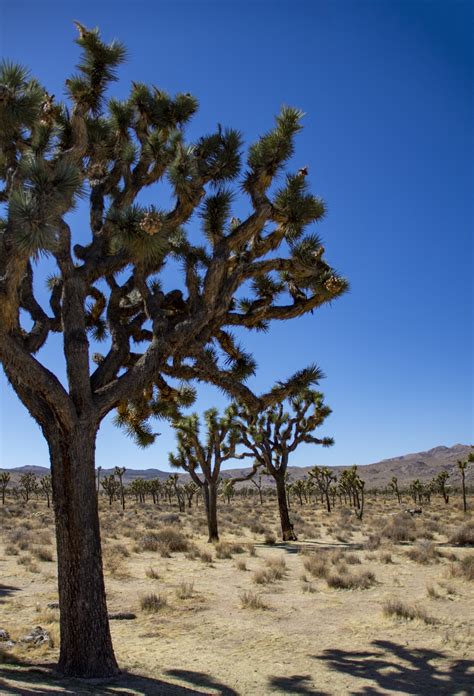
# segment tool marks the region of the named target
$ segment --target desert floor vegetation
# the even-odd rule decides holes
[[[108,605],[113,641],[124,674],[103,687],[56,678],[48,666],[57,659],[59,635],[53,514],[44,500],[10,501],[0,508],[0,628],[8,635],[0,643],[0,694],[74,693],[181,694],[273,694],[422,693],[469,694],[473,681],[474,551],[468,544],[471,525],[459,506],[434,499],[416,518],[406,514],[393,497],[368,495],[363,521],[343,506],[328,513],[322,504],[291,505],[298,542],[277,542],[280,521],[275,499],[265,494],[262,506],[256,498],[236,496],[221,512],[219,542],[210,545],[202,505],[177,513],[176,503],[129,503],[125,511],[101,495],[101,526]],[[39,625],[48,635],[36,643],[21,640]],[[409,670],[413,691],[407,691],[403,670]]]

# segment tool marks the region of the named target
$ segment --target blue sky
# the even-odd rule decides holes
[[[317,362],[328,376],[320,385],[333,412],[320,433],[336,438],[333,449],[306,447],[295,453],[292,464],[361,464],[442,444],[469,443],[473,436],[473,116],[472,2],[389,1],[365,2],[240,2],[29,2],[1,0],[0,9],[0,54],[27,65],[58,99],[78,57],[72,19],[101,28],[105,39],[121,38],[130,50],[114,92],[125,96],[130,80],[151,82],[171,92],[188,91],[198,96],[201,108],[190,129],[191,139],[214,128],[217,122],[241,129],[248,144],[269,128],[282,103],[297,106],[307,113],[291,167],[309,166],[311,189],[326,200],[329,215],[315,229],[324,240],[328,260],[351,281],[351,293],[311,316],[272,327],[268,335],[249,335],[246,344],[255,354],[260,370],[251,385],[260,391],[311,362]],[[1,375],[0,466],[48,465],[48,451],[40,432]],[[164,423],[156,426],[163,433],[153,448],[141,452],[107,421],[102,425],[97,444],[97,463],[104,467],[122,465],[130,468],[167,467],[167,453],[174,447],[173,433]],[[205,386],[199,389],[198,409],[227,403],[217,391]],[[47,365],[61,365],[60,343],[53,340],[42,353]]]

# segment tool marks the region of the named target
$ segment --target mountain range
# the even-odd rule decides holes
[[[451,447],[438,446],[427,451],[403,455],[358,467],[358,472],[365,481],[368,488],[382,488],[396,475],[401,486],[417,478],[423,481],[428,481],[443,469],[448,471],[453,484],[458,484],[459,474],[456,460],[465,460],[473,448],[468,445],[457,444]],[[143,470],[135,469],[128,469],[124,476],[124,482],[128,483],[137,478],[150,479],[156,478],[163,479],[167,478],[170,472],[152,468]],[[39,477],[49,473],[49,468],[27,465],[8,469],[12,476],[12,482],[16,482],[22,473],[33,472]],[[290,480],[302,479],[312,467],[289,467]],[[249,472],[249,468],[238,468],[222,471],[222,477],[227,478],[241,476]],[[474,464],[466,470],[466,481],[474,484]],[[350,465],[345,466],[334,466],[330,469],[338,474]],[[101,469],[101,476],[109,475],[114,473],[114,469]],[[179,477],[184,481],[188,479],[188,475],[183,473]]]

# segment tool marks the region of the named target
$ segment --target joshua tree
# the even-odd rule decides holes
[[[102,468],[101,466],[98,466],[96,470],[97,488],[97,495],[99,495],[100,489],[100,476]]]
[[[125,510],[125,495],[123,483],[123,476],[126,472],[126,468],[124,467],[118,467],[116,466],[114,471],[119,480],[120,494],[122,509]]]
[[[445,469],[436,475],[433,480],[433,486],[435,491],[441,494],[444,500],[445,504],[449,504],[449,493],[447,487],[447,479],[449,478],[449,474]]]
[[[45,495],[47,502],[47,507],[50,508],[50,501],[52,493],[52,480],[50,475],[44,475],[40,480],[40,484],[41,488]]]
[[[174,422],[178,446],[177,454],[170,453],[169,458],[169,464],[173,467],[182,469],[189,473],[194,483],[203,490],[208,524],[209,542],[219,540],[217,516],[217,491],[222,463],[237,456],[236,449],[239,439],[239,432],[234,425],[231,408],[227,410],[223,417],[219,417],[217,409],[209,409],[203,414],[207,430],[205,443],[201,440],[199,418],[197,414],[182,418]],[[202,471],[200,476],[198,470]]]
[[[193,498],[199,490],[199,487],[193,482],[187,482],[184,486],[184,493],[185,493],[188,504],[188,508],[191,509],[192,505],[192,500]],[[198,499],[196,496],[196,500]]]
[[[257,489],[259,496],[260,505],[263,505],[263,501],[262,488],[263,488],[262,477],[267,473],[265,472],[259,471],[257,476],[252,477],[250,480],[251,482]],[[258,462],[256,464],[258,467]]]
[[[222,483],[222,494],[227,503],[230,504],[231,500],[235,495],[235,482],[231,479],[224,479]]]
[[[467,503],[466,494],[465,479],[465,475],[466,469],[469,463],[474,462],[474,452],[470,452],[467,460],[457,460],[457,464],[461,475],[462,487],[463,504],[463,508],[464,512],[467,512]]]
[[[50,452],[56,528],[60,617],[60,671],[70,676],[99,677],[117,674],[107,615],[94,473],[96,436],[102,419],[118,408],[118,421],[144,445],[155,439],[147,417],[169,415],[193,397],[188,387],[173,387],[173,379],[211,382],[256,411],[269,405],[268,397],[254,398],[243,382],[256,366],[230,333],[232,327],[263,331],[271,320],[287,320],[314,310],[343,294],[347,285],[324,260],[324,250],[318,238],[304,229],[324,216],[324,203],[307,191],[307,168],[282,176],[293,151],[295,134],[301,129],[301,111],[283,107],[274,127],[250,147],[244,175],[240,178],[242,141],[238,131],[221,128],[188,144],[185,139],[185,126],[197,109],[196,99],[187,93],[171,97],[159,89],[135,81],[125,100],[107,99],[106,91],[126,53],[120,42],[104,43],[98,32],[77,24],[81,57],[77,72],[66,81],[67,104],[58,103],[23,67],[6,62],[0,67],[0,199],[3,203],[0,230],[0,360],[11,386],[42,430]],[[38,353],[52,333],[61,334],[66,366],[65,383],[41,363]],[[41,305],[35,259],[49,256],[49,308]],[[169,257],[179,260],[184,275],[167,291],[158,278]],[[227,185],[232,182],[252,206],[248,218],[231,218],[232,193]],[[203,243],[187,241],[185,225],[195,212],[202,218]],[[88,198],[89,230],[70,214],[83,196]],[[250,284],[253,296],[242,301],[239,289]],[[158,184],[167,179],[170,185],[170,198]],[[96,342],[106,340],[103,354],[94,351]],[[280,188],[271,188],[277,177],[282,181]]]
[[[327,467],[322,467],[314,466],[308,473],[315,481],[318,488],[324,497],[326,502],[327,512],[331,513],[330,493],[329,495],[331,484],[337,480],[336,475]]]
[[[179,484],[179,479],[178,474],[170,474],[166,482],[172,492],[173,491],[177,501],[180,513],[185,511],[185,496],[184,487]]]
[[[290,456],[301,443],[308,443],[329,446],[333,444],[332,438],[317,438],[312,434],[324,421],[331,412],[330,408],[323,403],[323,396],[320,392],[310,389],[307,382],[303,390],[295,379],[294,387],[288,399],[270,407],[255,416],[246,406],[234,407],[237,415],[236,423],[240,433],[240,439],[249,454],[274,478],[276,485],[282,535],[283,540],[297,540],[289,515],[286,484],[287,469]],[[315,368],[311,379],[313,383],[317,382],[323,375]]]
[[[130,488],[131,492],[135,495],[136,499],[139,503],[144,503],[146,498],[146,494],[149,490],[151,492],[153,497],[153,501],[155,502],[155,497],[157,493],[161,488],[161,481],[159,487],[157,485],[154,480],[150,482],[138,478],[131,481]]]
[[[303,479],[299,479],[293,483],[293,490],[297,496],[298,499],[301,506],[303,505],[303,496],[307,497],[306,496],[306,485],[304,480]]]
[[[0,486],[2,497],[2,504],[5,504],[5,496],[8,485],[10,481],[10,473],[6,471],[2,471],[4,472],[0,472]]]
[[[401,502],[401,495],[398,486],[398,478],[395,476],[393,476],[389,484],[389,488],[394,492],[397,498],[397,500],[400,505]]]
[[[33,472],[29,472],[21,475],[19,479],[19,487],[20,493],[25,503],[29,501],[31,494],[37,491],[38,485],[36,476]]]
[[[120,489],[120,483],[116,480],[114,475],[109,475],[111,476],[106,476],[102,479],[101,484],[109,498],[109,505],[112,505],[113,500],[118,496]]]

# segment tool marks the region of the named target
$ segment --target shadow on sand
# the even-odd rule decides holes
[[[390,641],[378,640],[372,642],[374,651],[346,651],[335,649],[327,650],[315,659],[327,662],[330,669],[347,675],[355,679],[362,679],[375,682],[375,685],[365,685],[356,691],[356,681],[351,687],[351,693],[370,695],[380,694],[379,687],[391,693],[416,695],[429,694],[458,695],[471,694],[474,681],[474,661],[465,659],[451,660],[449,664],[440,665],[436,663],[449,660],[448,656],[441,652],[424,648],[410,649]]]
[[[54,672],[54,665],[45,665],[38,667],[17,661],[0,666],[0,695],[5,696],[34,696],[60,694],[79,696],[87,695],[104,696],[203,696],[203,694],[218,696],[239,696],[237,692],[204,673],[185,670],[168,670],[165,674],[182,682],[186,682],[186,686],[159,679],[155,679],[124,672],[116,679],[104,680],[88,680],[66,679]]]

